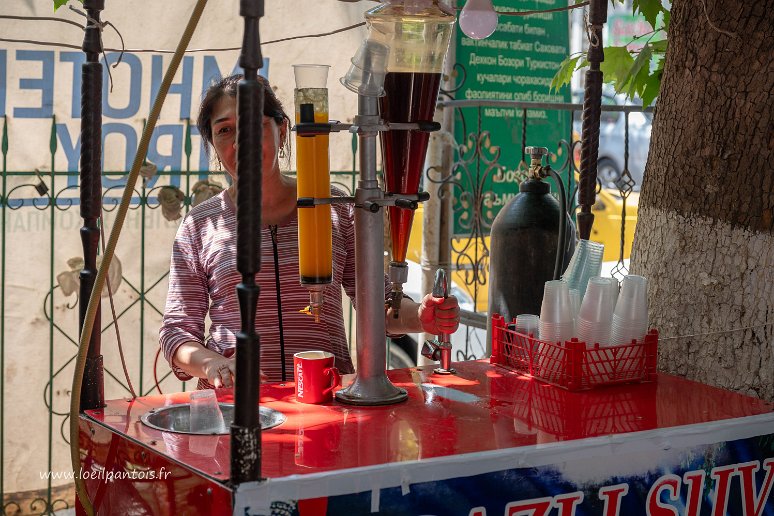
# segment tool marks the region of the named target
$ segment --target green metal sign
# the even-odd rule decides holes
[[[554,153],[553,160],[565,161],[557,142],[571,138],[570,112],[546,109],[522,109],[515,106],[484,106],[459,108],[455,117],[455,139],[464,144],[457,158],[456,179],[463,190],[455,195],[455,234],[462,236],[481,232],[488,234],[489,225],[499,211],[518,191],[518,185],[523,176],[518,166],[522,160],[522,141],[528,146],[544,146]],[[564,11],[523,16],[500,14],[496,31],[486,39],[474,40],[464,35],[460,29],[456,31],[456,63],[457,81],[463,85],[454,94],[455,99],[562,103],[570,101],[569,87],[551,92],[550,84],[563,59],[569,54],[569,34],[568,13]],[[566,0],[495,0],[495,9],[500,12],[516,12],[530,10],[543,10],[567,6]],[[475,204],[481,202],[481,219],[477,220]],[[523,126],[526,118],[526,139]]]

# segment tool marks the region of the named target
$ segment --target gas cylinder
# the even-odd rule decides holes
[[[545,282],[554,279],[562,211],[560,203],[551,193],[550,185],[541,179],[539,173],[533,173],[530,178],[520,184],[519,194],[510,200],[497,215],[491,227],[489,286],[489,305],[488,342],[491,342],[491,315],[496,313],[502,315],[509,322],[519,314],[540,314],[544,286]],[[565,269],[575,249],[575,228],[569,214],[565,214],[566,224],[564,244],[562,248],[561,271]],[[538,162],[543,155],[533,155],[533,166],[537,157]]]

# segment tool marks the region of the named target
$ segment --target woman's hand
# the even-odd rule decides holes
[[[207,360],[203,367],[203,371],[209,384],[213,385],[216,388],[232,388],[234,385],[234,380],[236,372],[235,367],[235,359],[221,356]]]
[[[235,348],[226,348],[222,355],[195,342],[186,342],[179,346],[173,358],[173,364],[190,376],[200,378],[205,378],[209,383],[217,388],[233,388],[236,371],[235,364]],[[267,381],[266,376],[261,370],[260,375],[261,384]]]
[[[204,371],[207,381],[216,388],[234,388],[234,379],[236,374],[235,363],[235,358],[232,356],[228,358],[224,357],[215,358],[208,361],[204,366]],[[268,377],[261,371],[260,378],[261,383],[265,383]]]
[[[459,325],[459,309],[458,302],[455,296],[450,296],[446,298],[435,298],[431,293],[424,296],[418,310],[418,318],[422,326],[424,332],[437,335],[442,333],[445,334],[451,334],[455,332]]]

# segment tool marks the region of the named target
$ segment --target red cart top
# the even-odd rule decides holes
[[[655,382],[616,386],[581,392],[569,392],[483,361],[454,363],[457,375],[443,376],[433,374],[433,366],[389,371],[388,375],[394,383],[408,391],[409,399],[401,404],[379,407],[356,407],[334,402],[323,405],[309,405],[296,402],[293,383],[261,385],[261,403],[285,414],[288,418],[282,425],[262,432],[262,476],[273,478],[479,452],[703,423],[768,413],[774,410],[772,405],[760,400],[661,373]],[[189,393],[170,394],[108,401],[105,409],[86,411],[91,419],[199,473],[221,481],[228,479],[230,458],[230,436],[199,436],[159,431],[144,425],[139,419],[146,411],[189,401]],[[219,401],[233,402],[232,390],[218,390]],[[347,376],[343,380],[346,386],[355,376]]]

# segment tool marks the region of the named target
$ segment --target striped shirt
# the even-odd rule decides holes
[[[236,289],[242,275],[236,270],[236,208],[229,194],[225,191],[193,208],[182,222],[174,241],[170,267],[169,288],[160,335],[160,344],[164,355],[178,379],[187,380],[192,378],[173,364],[172,358],[180,345],[186,342],[195,342],[221,354],[230,355],[235,349],[236,335],[242,327]],[[286,376],[287,381],[293,381],[293,353],[309,350],[324,350],[335,354],[337,368],[343,373],[354,372],[344,328],[341,287],[355,303],[354,207],[349,204],[335,204],[331,206],[332,226],[333,271],[331,283],[325,288],[323,305],[319,324],[312,316],[298,312],[309,304],[309,291],[299,282],[298,221],[295,211],[289,221],[277,227],[277,238]],[[261,350],[261,369],[272,382],[281,381],[281,355],[274,252],[269,226],[261,228],[261,270],[255,275],[260,292],[256,315],[256,329],[260,336]],[[205,315],[210,316],[211,324],[205,339]],[[198,388],[210,388],[205,379],[200,379]],[[343,195],[340,191],[333,189],[333,195]]]

